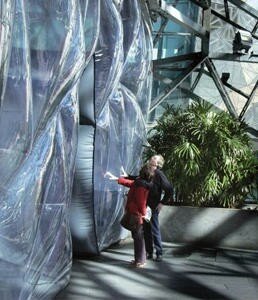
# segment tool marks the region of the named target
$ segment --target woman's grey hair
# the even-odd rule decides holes
[[[151,160],[155,160],[156,161],[159,168],[162,168],[164,164],[165,161],[162,155],[158,154],[153,156],[149,159]]]

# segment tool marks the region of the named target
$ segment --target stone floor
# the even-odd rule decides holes
[[[132,241],[124,241],[102,252],[100,256],[85,260],[74,260],[73,265],[70,284],[56,296],[56,300],[121,299],[180,300],[207,299],[226,300],[258,300],[258,252],[252,252],[231,250],[213,249],[192,249],[188,246],[169,244],[164,244],[164,254],[162,262],[148,261],[146,265],[143,269],[137,269],[130,266],[128,262],[133,258]]]

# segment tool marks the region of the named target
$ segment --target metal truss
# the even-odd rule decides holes
[[[172,81],[172,80],[168,78],[164,78],[162,79],[163,83],[169,82],[164,90],[165,91],[160,92],[158,96],[154,99],[152,101],[150,109],[150,113],[152,111],[165,99],[178,87],[179,87],[182,82],[199,66],[204,62],[207,57],[204,56],[200,53],[192,53],[191,55],[192,59],[190,65],[184,69],[183,68],[181,73],[177,78]],[[172,57],[170,60],[170,64],[163,61],[167,61],[167,59],[155,61],[154,62],[153,68],[154,72],[154,77],[159,79],[159,78],[156,74],[158,70],[161,70],[165,63],[167,70],[168,69],[173,70],[173,66],[171,66],[171,62],[173,62],[173,61]],[[180,57],[176,57],[178,58],[177,62],[180,61],[185,60],[185,56],[184,55]]]
[[[258,34],[257,36],[256,31],[258,26],[256,21],[256,24],[251,31],[247,29],[241,25],[232,20],[231,19],[229,13],[228,2],[230,2],[235,5],[241,10],[245,12],[248,15],[252,17],[257,20],[258,20],[258,11],[252,8],[246,4],[239,0],[224,0],[224,5],[226,17],[216,11],[212,9],[211,8],[211,13],[217,17],[230,24],[236,28],[250,32],[252,36],[254,39],[258,39]]]
[[[195,52],[184,55],[170,57],[153,61],[153,66],[154,78],[165,86],[164,90],[159,92],[157,96],[152,101],[150,111],[153,112],[157,106],[161,104],[175,89],[180,89],[188,98],[197,100],[202,98],[194,94],[194,90],[201,78],[203,74],[208,74],[213,80],[229,113],[236,118],[243,120],[244,115],[250,104],[255,94],[258,84],[255,85],[250,95],[248,95],[237,88],[222,80],[219,76],[215,66],[212,60],[222,60],[239,62],[258,63],[258,54],[252,52],[249,56],[235,53],[221,53],[210,55],[210,51],[209,47],[210,41],[210,24],[212,16],[218,18],[237,29],[249,31],[254,39],[258,39],[258,11],[249,6],[241,0],[225,0],[220,4],[224,6],[224,15],[219,12],[212,9],[210,0],[191,0],[189,1],[200,8],[202,17],[202,22],[195,22],[188,17],[184,15],[176,8],[178,1],[174,1],[172,5],[163,0],[146,0],[152,21],[157,21],[157,18],[161,18],[160,27],[154,36],[154,46],[160,41],[166,33],[165,29],[168,22],[173,22],[182,26],[185,30],[184,34],[189,34],[198,37],[201,42],[201,52],[195,53]],[[236,8],[255,19],[255,24],[252,29],[247,30],[243,24],[238,24],[235,20],[231,20],[230,14],[229,3],[233,4]],[[246,98],[246,102],[240,114],[238,115],[235,108],[225,87],[235,91]],[[190,87],[183,87],[183,83],[188,76],[194,72],[198,72],[195,80]],[[167,77],[163,75],[169,72],[161,72],[164,71],[177,72],[173,79]],[[188,60],[188,65],[183,67],[180,65]],[[205,65],[207,70],[203,69]],[[253,132],[257,132],[255,129]]]
[[[213,79],[222,98],[230,114],[237,118],[237,113],[225,88],[219,76],[213,63],[211,59],[207,59],[205,62],[210,74]]]
[[[250,95],[246,97],[248,99],[245,104],[239,116],[239,119],[242,120],[245,113],[255,94],[256,90],[258,86],[258,81],[257,81]]]

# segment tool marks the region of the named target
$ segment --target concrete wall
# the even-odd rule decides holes
[[[214,208],[208,208],[186,207],[182,206],[178,207],[168,206],[164,206],[161,211],[160,216],[160,224],[163,242],[181,243],[185,243],[191,246],[219,247],[224,248],[233,248],[251,250],[258,250],[258,211],[249,210]]]

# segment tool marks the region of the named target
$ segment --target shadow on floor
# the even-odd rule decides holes
[[[234,300],[257,300],[258,290],[258,253],[254,252],[246,252],[225,250],[209,249],[199,249],[191,247],[187,252],[187,247],[183,246],[185,251],[179,251],[180,245],[164,244],[164,258],[162,262],[148,261],[146,265],[143,269],[138,269],[131,267],[129,263],[133,256],[133,250],[131,241],[124,241],[119,244],[114,246],[103,252],[98,257],[82,260],[74,260],[73,264],[70,284],[56,296],[55,300],[106,299],[143,299],[158,300],[162,299],[183,300],[199,299]]]

